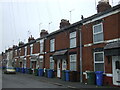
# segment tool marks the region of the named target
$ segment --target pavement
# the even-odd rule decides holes
[[[39,79],[40,81],[50,83],[48,84],[52,84],[60,86],[74,89],[85,88],[110,88],[108,89],[113,88],[111,89],[115,88],[114,89],[116,88],[117,90],[117,87],[109,86],[104,86],[90,85],[78,82],[62,81],[64,80],[54,77],[56,78],[48,78],[44,76],[36,76],[33,74],[25,74],[23,75],[28,75],[26,76],[31,77],[37,80]],[[24,73],[17,73],[19,74],[23,74]],[[118,87],[118,89],[119,89],[119,88]]]

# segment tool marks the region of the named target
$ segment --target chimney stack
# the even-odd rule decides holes
[[[17,47],[17,45],[13,45],[13,49]]]
[[[22,42],[19,42],[19,46],[24,45],[24,42],[20,41]]]
[[[109,4],[109,0],[101,0],[100,2],[99,0],[97,7],[97,11],[98,13],[103,12],[111,8],[111,5]]]
[[[41,38],[47,35],[48,35],[48,31],[43,29],[42,29],[40,33],[40,36]]]
[[[28,42],[31,42],[29,41],[35,40],[33,36],[32,38],[32,34],[31,37],[28,38]]]
[[[70,25],[69,20],[63,19],[62,19],[60,23],[60,27],[59,25],[60,29]]]

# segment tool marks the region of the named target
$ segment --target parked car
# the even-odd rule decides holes
[[[6,74],[16,74],[16,71],[14,67],[6,67],[5,71],[3,72]]]

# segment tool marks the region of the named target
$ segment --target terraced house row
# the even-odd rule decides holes
[[[76,81],[84,82],[85,83],[87,79],[86,71],[103,71],[104,73],[103,85],[111,85],[120,86],[120,5],[119,5],[112,7],[109,4],[109,2],[102,2],[101,0],[97,6],[98,13],[87,18],[82,18],[82,20],[72,24],[70,24],[68,20],[62,19],[60,23],[60,29],[53,32],[49,34],[46,30],[41,30],[40,37],[41,38],[34,39],[34,37],[29,37],[28,42],[29,43],[26,43],[20,42],[18,46],[14,46],[12,49],[6,50],[6,53],[12,52],[13,54],[13,60],[12,58],[15,67],[33,68],[31,69],[40,68],[53,69],[55,74],[55,77],[62,78],[62,70],[64,70],[77,71],[76,76],[69,76],[72,77],[76,77]]]

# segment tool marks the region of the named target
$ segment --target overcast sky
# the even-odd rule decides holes
[[[9,47],[11,47],[13,44],[18,45],[19,40],[20,41],[27,42],[28,37],[31,35],[36,39],[37,38],[39,38],[39,33],[41,29],[49,30],[47,31],[50,33],[59,29],[59,24],[62,18],[63,19],[68,19],[72,25],[72,23],[73,23],[81,20],[81,16],[82,14],[85,18],[87,17],[97,13],[95,6],[97,5],[100,0],[4,0],[0,0],[0,34],[1,38],[0,43],[0,53]],[[109,0],[111,5],[113,6],[117,5],[119,0]],[[95,3],[95,1],[96,1],[96,4]]]

